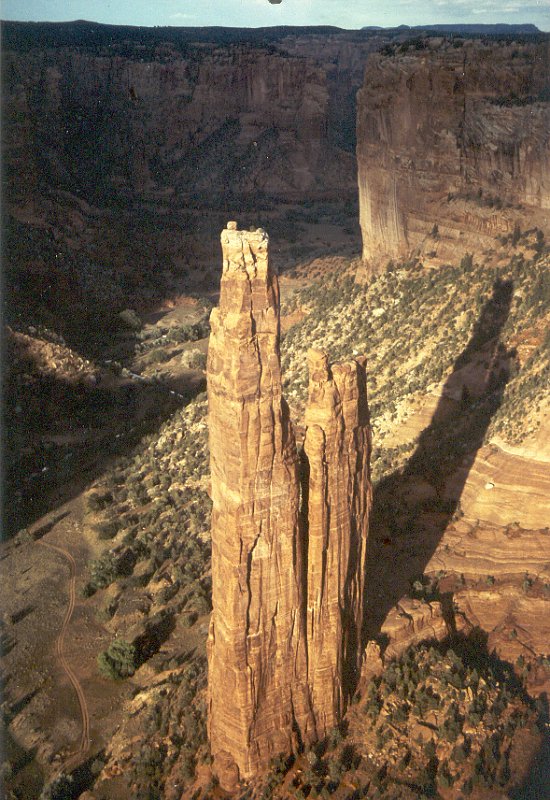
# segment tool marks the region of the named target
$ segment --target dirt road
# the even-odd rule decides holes
[[[50,550],[59,554],[69,563],[70,575],[68,591],[69,601],[59,635],[56,640],[55,651],[57,660],[69,679],[77,696],[81,713],[82,731],[78,748],[68,755],[68,761],[75,764],[86,755],[90,747],[89,713],[85,695],[76,675],[67,660],[64,650],[64,641],[76,603],[76,563],[70,552],[58,546],[40,540],[37,543]]]

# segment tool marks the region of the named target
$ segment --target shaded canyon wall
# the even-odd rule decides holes
[[[287,262],[303,226],[286,204],[330,202],[330,217],[348,243],[357,248],[358,230],[356,223],[355,100],[368,54],[383,44],[384,34],[353,31],[294,29],[167,29],[127,28],[80,22],[55,25],[5,22],[2,26],[2,153],[8,260],[15,265],[14,280],[26,290],[18,303],[25,315],[33,294],[26,289],[28,272],[37,273],[41,287],[55,287],[68,283],[63,272],[93,270],[100,278],[105,270],[113,270],[113,281],[123,284],[129,306],[148,306],[150,295],[173,292],[172,278],[191,289],[211,287],[218,250],[218,233],[231,208],[243,214],[251,210],[279,231],[288,219],[281,263]],[[60,304],[48,288],[43,294],[46,313],[58,319]]]
[[[142,37],[113,27],[110,40],[104,26],[76,27],[68,45],[69,26],[60,26],[58,45],[41,35],[41,27],[5,25],[3,51],[4,161],[11,203],[23,203],[33,191],[60,190],[78,194],[89,202],[100,203],[111,198],[213,205],[214,199],[268,196],[290,202],[307,196],[334,199],[355,196],[355,99],[368,53],[380,46],[380,37],[351,31],[319,35],[275,35],[254,41],[251,32],[242,31],[235,41],[226,41],[232,31],[216,30],[196,36],[184,30],[167,42],[168,35],[144,29]]]

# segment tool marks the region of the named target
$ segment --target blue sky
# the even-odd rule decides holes
[[[216,25],[253,27],[275,25],[302,25],[327,24],[356,29],[365,25],[393,26],[401,24],[452,23],[489,23],[500,22],[515,23],[532,22],[543,30],[550,31],[550,0],[393,0],[387,5],[377,0],[283,0],[278,5],[265,0],[0,0],[1,17],[7,20],[60,21],[83,19],[112,24],[189,26]]]

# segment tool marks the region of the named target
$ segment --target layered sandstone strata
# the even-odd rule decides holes
[[[208,366],[208,388],[212,495],[212,564],[213,610],[209,639],[209,730],[212,752],[222,781],[227,785],[233,777],[253,775],[273,757],[292,748],[296,728],[307,738],[313,736],[313,720],[309,706],[306,677],[306,643],[303,629],[300,538],[298,534],[299,488],[296,445],[286,405],[282,397],[279,348],[278,281],[268,266],[266,233],[262,230],[247,232],[236,230],[236,223],[230,223],[222,235],[223,267],[219,308],[212,311]]]
[[[216,769],[226,789],[266,767],[274,756],[323,737],[341,718],[360,669],[364,566],[371,495],[369,468],[370,434],[364,359],[329,367],[326,355],[313,350],[309,355],[310,395],[306,417],[307,431],[300,470],[293,430],[282,394],[279,347],[279,297],[277,277],[270,270],[267,254],[268,237],[263,230],[239,231],[232,221],[222,233],[223,267],[219,308],[212,312],[208,367],[208,387],[212,496],[212,562],[213,610],[209,639],[209,733]]]
[[[308,468],[307,517],[308,548],[307,571],[307,620],[308,680],[319,734],[323,736],[340,720],[346,704],[346,690],[353,686],[359,669],[366,545],[371,500],[369,466],[370,444],[369,414],[366,399],[366,376],[364,359],[330,367],[325,353],[311,349],[308,354],[309,396],[305,420],[307,426],[304,447]]]
[[[75,32],[74,44],[45,48],[33,28],[21,42],[16,34],[5,49],[5,115],[4,153],[11,204],[24,205],[39,188],[69,191],[95,205],[112,196],[184,206],[194,203],[209,206],[213,192],[239,198],[265,195],[294,203],[305,196],[329,199],[353,198],[355,193],[354,135],[355,114],[354,97],[360,85],[367,54],[377,46],[376,40],[357,41],[352,33],[305,38],[303,42],[276,37],[271,45],[248,42],[244,30],[239,43],[228,43],[224,30],[213,31],[202,43],[182,33],[182,40],[174,44],[153,36],[145,59],[141,43],[130,41],[100,45]]]
[[[363,258],[375,266],[416,251],[445,260],[492,245],[495,235],[510,235],[518,224],[523,229],[536,226],[550,231],[550,60],[548,42],[525,44],[467,42],[456,48],[449,42],[433,42],[426,49],[371,56],[366,68],[364,85],[358,94],[357,127],[357,150]]]

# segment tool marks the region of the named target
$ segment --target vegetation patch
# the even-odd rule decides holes
[[[306,352],[311,347],[327,350],[332,361],[349,359],[358,354],[366,354],[368,358],[368,388],[374,443],[373,475],[377,480],[403,464],[410,445],[391,445],[385,441],[399,419],[403,420],[417,401],[436,389],[475,350],[480,318],[498,283],[509,282],[513,290],[509,311],[499,333],[502,355],[507,357],[506,384],[500,392],[498,407],[491,407],[491,396],[483,397],[491,423],[485,433],[485,441],[497,433],[512,443],[520,442],[537,428],[537,411],[543,401],[550,376],[550,258],[538,231],[531,231],[525,239],[540,251],[528,261],[520,253],[508,258],[507,264],[495,269],[466,255],[458,266],[449,265],[435,271],[425,269],[415,262],[392,264],[389,270],[373,278],[364,286],[357,285],[349,274],[336,275],[325,281],[319,280],[293,293],[283,310],[285,314],[302,309],[308,314],[287,332],[282,345],[282,360],[285,394],[297,419],[302,418],[307,396]]]
[[[355,800],[362,798],[401,800],[424,800],[430,797],[445,797],[451,786],[463,798],[473,795],[475,790],[504,794],[512,785],[511,765],[520,750],[516,739],[522,730],[535,746],[538,740],[534,730],[536,712],[521,683],[510,666],[487,652],[483,636],[457,638],[442,644],[428,642],[408,648],[402,655],[387,662],[382,673],[370,680],[361,697],[356,696],[345,724],[333,730],[326,739],[295,757],[279,757],[262,784],[242,793],[240,800],[276,798]]]

